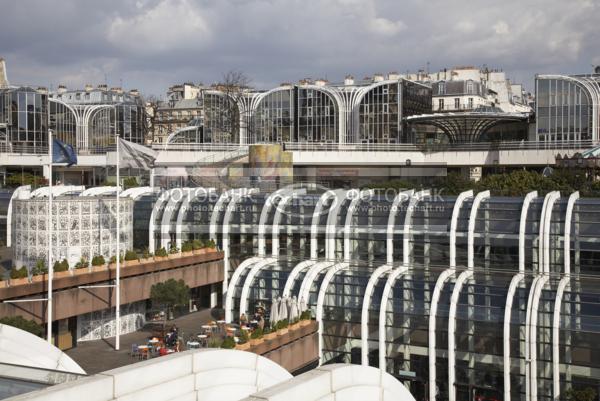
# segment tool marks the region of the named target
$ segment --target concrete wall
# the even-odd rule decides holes
[[[172,278],[176,280],[182,279],[191,288],[222,282],[224,278],[223,257],[222,252],[212,252],[208,254],[192,255],[188,257],[171,258],[166,260],[123,267],[121,277],[121,305],[148,299],[152,285]],[[74,271],[76,274],[53,280],[55,290],[53,294],[54,302],[53,319],[58,320],[112,307],[115,303],[115,293],[113,288],[92,288],[82,289],[77,286],[105,283],[113,278],[115,273],[114,269],[105,269],[91,273]],[[16,304],[0,303],[0,316],[13,316],[20,315],[28,319],[33,319],[40,323],[45,321],[46,311],[46,302],[29,302]],[[11,299],[28,296],[32,298],[45,297],[46,282],[35,283],[4,288],[0,288],[0,300]]]

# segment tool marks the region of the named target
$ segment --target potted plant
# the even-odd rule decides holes
[[[236,347],[236,344],[233,338],[231,337],[226,337],[221,344],[221,346],[219,347],[226,349],[232,349]]]
[[[155,254],[155,259],[162,260],[166,259],[168,258],[168,254],[164,247],[162,247],[158,249]]]
[[[79,261],[79,262],[75,264],[74,269],[74,274],[78,275],[81,274],[86,273],[89,268],[89,263],[82,257]]]
[[[4,280],[4,278],[0,276],[0,288],[4,288],[8,285],[8,281]]]
[[[70,275],[68,260],[64,259],[61,261],[56,261],[53,266],[54,278],[59,278],[64,277]]]
[[[125,261],[124,265],[127,266],[139,264],[139,261],[137,253],[133,250],[127,250],[124,257]]]
[[[263,339],[266,340],[272,340],[276,338],[277,337],[277,333],[274,329],[273,331],[268,327],[266,327],[263,331]]]
[[[101,255],[97,255],[93,257],[92,260],[91,265],[92,263],[93,270],[98,270],[102,268],[106,265],[106,262],[103,256]]]
[[[216,251],[216,243],[212,238],[205,243],[205,248],[207,248],[207,251]]]
[[[38,259],[35,266],[31,271],[32,277],[32,282],[40,282],[45,280],[44,276],[48,271],[46,267],[45,262],[43,259]]]
[[[292,320],[289,325],[289,330],[295,330],[301,327],[299,323],[300,321],[300,319],[298,318],[296,318]]]
[[[29,273],[26,266],[23,266],[19,269],[13,267],[10,272],[10,284],[11,286],[16,285],[21,285],[29,283]]]
[[[171,246],[168,257],[170,258],[174,258],[179,257],[180,249],[175,246]]]
[[[250,348],[251,344],[250,345],[248,334],[246,330],[241,330],[241,334],[240,335],[239,340],[236,346],[236,349],[242,350],[246,350]]]
[[[289,323],[288,319],[284,319],[277,322],[276,326],[277,330],[277,335],[284,335],[288,333],[289,329],[288,330]]]
[[[250,346],[255,346],[263,342],[264,341],[263,336],[263,330],[260,328],[256,328],[252,333],[250,336]]]
[[[150,252],[149,252],[148,248],[145,248],[143,251],[142,255],[142,259],[146,260],[144,261],[148,261],[152,260],[154,255]]]
[[[192,249],[194,254],[200,254],[205,252],[204,247],[204,243],[200,240],[198,239],[194,239],[191,244],[192,244]]]
[[[189,241],[187,241],[182,244],[181,252],[186,256],[191,255],[193,254],[193,246],[191,242]]]
[[[300,316],[300,320],[299,323],[300,327],[304,327],[310,325],[312,317],[311,311],[309,310],[305,310],[307,311],[302,312]]]

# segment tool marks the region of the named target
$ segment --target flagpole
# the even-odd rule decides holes
[[[121,332],[120,321],[120,166],[119,143],[119,136],[116,134],[116,179],[117,183],[116,196],[116,205],[117,213],[116,217],[117,235],[116,251],[117,255],[116,260],[116,333],[115,348],[118,352],[120,348],[120,330]]]
[[[48,165],[49,175],[49,183],[48,208],[47,229],[48,237],[47,241],[48,245],[48,279],[47,312],[47,341],[52,345],[52,311],[53,305],[52,292],[53,276],[52,253],[53,249],[52,244],[52,230],[53,194],[53,171],[52,167],[53,163],[52,134],[52,130],[48,129],[48,151],[49,161]]]

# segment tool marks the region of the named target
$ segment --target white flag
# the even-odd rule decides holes
[[[155,160],[157,156],[157,152],[145,146],[130,142],[119,138],[119,162],[120,168],[135,168],[149,170],[153,168]]]

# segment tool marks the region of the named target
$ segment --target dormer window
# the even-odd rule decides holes
[[[446,92],[446,86],[444,81],[442,81],[438,83],[438,94],[441,95],[445,94]]]

